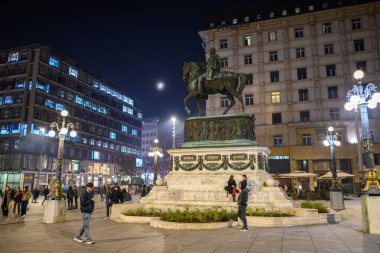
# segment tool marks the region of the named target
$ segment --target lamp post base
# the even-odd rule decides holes
[[[361,196],[362,216],[362,222],[363,232],[373,234],[380,234],[380,213],[378,209],[380,205],[380,196],[372,196],[365,194]]]
[[[343,191],[341,190],[330,190],[330,207],[334,210],[341,210],[345,209],[344,201],[343,196]]]
[[[45,202],[45,206],[43,218],[43,223],[60,223],[65,221],[66,219],[66,201],[64,200],[46,200]]]

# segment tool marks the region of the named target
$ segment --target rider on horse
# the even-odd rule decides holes
[[[215,77],[219,74],[220,70],[220,58],[218,54],[216,54],[216,50],[215,48],[211,48],[210,51],[210,56],[206,64],[206,71],[205,76],[206,74],[206,80],[214,80]],[[204,83],[204,74],[203,74],[199,77],[198,84],[198,91],[201,97],[205,96],[204,95],[203,89]]]

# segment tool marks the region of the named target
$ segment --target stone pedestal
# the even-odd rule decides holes
[[[374,196],[364,195],[361,197],[362,211],[362,220],[363,230],[365,233],[376,234],[380,234],[380,210],[379,212],[380,204],[380,196]]]
[[[66,219],[66,201],[64,200],[47,200],[46,199],[45,204],[43,219],[43,223],[60,223],[65,221]]]
[[[341,210],[345,209],[344,201],[343,197],[343,193],[342,190],[330,190],[330,207],[334,210]]]

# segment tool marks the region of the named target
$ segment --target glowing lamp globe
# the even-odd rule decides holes
[[[63,117],[67,117],[68,115],[68,111],[66,110],[62,110],[61,113],[62,118]]]
[[[376,108],[377,104],[377,102],[372,99],[371,98],[368,102],[368,106],[367,104],[368,108],[372,109]]]
[[[357,70],[353,73],[355,74],[353,74],[355,79],[358,80],[362,79],[364,76],[364,72],[361,70]]]
[[[73,130],[70,132],[70,136],[73,138],[77,136],[77,132],[74,130]]]
[[[48,133],[49,138],[50,137],[54,137],[56,133],[55,132],[54,130],[50,130]]]
[[[372,100],[373,100],[378,103],[380,103],[380,93],[379,92],[375,92],[372,96]]]
[[[345,110],[349,111],[353,110],[354,107],[353,104],[352,104],[349,102],[347,102],[347,104],[346,102],[344,106]]]
[[[68,133],[68,129],[66,128],[61,128],[60,133],[64,135],[66,135]]]
[[[356,105],[359,104],[360,100],[360,97],[358,95],[354,95],[349,98],[351,99],[349,99],[351,104],[355,105],[356,103]]]
[[[323,143],[325,146],[329,146],[330,145],[328,140],[324,140]]]
[[[340,146],[341,144],[342,143],[338,140],[335,140],[334,143],[336,146]]]

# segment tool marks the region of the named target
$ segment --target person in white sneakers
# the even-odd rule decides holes
[[[85,244],[94,244],[94,242],[91,237],[90,234],[90,230],[89,232],[91,213],[93,212],[95,203],[95,198],[93,192],[93,184],[94,183],[90,182],[86,184],[86,191],[82,193],[80,198],[82,219],[82,226],[79,230],[74,240],[78,242],[84,242],[82,239],[82,235],[85,234],[86,238]]]
[[[248,201],[248,197],[249,191],[246,186],[246,183],[240,181],[239,186],[241,190],[238,199],[238,211],[237,215],[243,222],[243,229],[242,227],[241,231],[248,231],[247,221],[246,216],[246,210]]]

